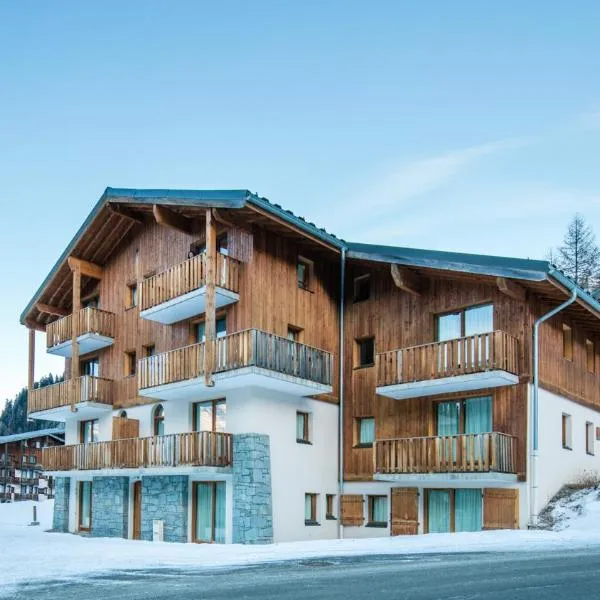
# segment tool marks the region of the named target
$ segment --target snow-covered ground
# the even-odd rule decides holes
[[[447,552],[526,551],[533,552],[558,548],[600,545],[600,499],[598,490],[583,490],[555,505],[557,530],[513,531],[490,531],[474,533],[441,534],[357,540],[353,539],[286,543],[262,546],[178,544],[146,542],[104,538],[87,538],[69,534],[49,533],[45,531],[51,527],[53,502],[0,504],[0,596],[9,595],[13,586],[23,581],[80,578],[103,571],[171,567],[215,568],[246,565],[280,560],[372,554],[415,554]],[[38,508],[38,518],[41,524],[37,527],[29,526],[34,503]]]

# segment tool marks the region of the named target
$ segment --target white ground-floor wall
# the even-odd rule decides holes
[[[600,426],[600,412],[543,389],[539,389],[539,446],[538,469],[538,487],[536,495],[535,508],[536,515],[546,506],[548,502],[564,485],[581,483],[586,479],[600,477],[600,442],[597,438],[596,428]],[[566,418],[566,444],[563,445],[563,414]]]
[[[326,518],[327,495],[332,495],[335,515],[338,511],[338,408],[336,404],[261,388],[245,388],[228,391],[225,396],[226,408],[225,431],[234,434],[260,434],[269,436],[270,469],[272,500],[273,541],[278,542],[317,539],[332,539],[338,536],[337,520]],[[164,411],[164,435],[193,431],[193,399],[164,401],[126,409],[127,417],[139,420],[139,436],[146,437],[153,435],[153,415],[157,405],[161,404]],[[112,440],[112,419],[122,413],[118,411],[109,411],[98,419],[98,441]],[[79,443],[80,422],[76,414],[67,420],[65,437],[67,445]],[[69,531],[77,531],[77,485],[70,485]],[[305,520],[305,494],[316,494],[316,523],[307,524]],[[299,443],[297,439],[297,412],[306,414],[308,419],[308,443]],[[228,523],[232,521],[232,489],[230,483],[227,488],[228,508]],[[92,474],[84,472],[70,472],[74,482],[92,478]],[[176,474],[176,469],[170,469],[169,473]],[[228,526],[228,539],[232,537]],[[142,476],[136,472],[133,477]],[[217,395],[214,400],[223,398]]]
[[[440,481],[416,484],[409,482],[386,482],[382,481],[364,482],[345,482],[344,487],[344,494],[360,495],[364,497],[363,510],[364,524],[360,526],[344,526],[343,531],[344,537],[355,538],[371,538],[391,535],[392,500],[391,496],[393,488],[412,488],[418,490],[418,534],[426,533],[425,527],[426,517],[426,490],[437,490],[477,489],[482,491],[482,503],[484,489],[513,489],[518,491],[518,528],[527,528],[527,486],[525,482],[513,483],[502,485],[497,482],[485,481],[478,482],[473,481],[459,485],[450,479],[445,482]],[[369,522],[369,496],[385,496],[387,500],[387,522],[386,527],[373,527]],[[483,509],[481,513],[483,518]]]

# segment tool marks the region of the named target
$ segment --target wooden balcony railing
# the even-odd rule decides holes
[[[115,338],[115,314],[92,307],[88,307],[79,311],[74,315],[70,315],[49,323],[46,330],[47,334],[47,348],[51,348],[72,339],[73,332],[72,328],[73,320],[75,323],[75,333],[78,336],[88,333],[98,334],[110,338]]]
[[[146,310],[200,288],[206,283],[206,254],[202,253],[142,281],[140,289],[140,311]],[[217,252],[216,261],[216,285],[233,292],[239,293],[239,275],[240,261]]]
[[[215,373],[253,366],[331,386],[332,368],[332,355],[328,352],[256,329],[249,329],[224,336],[216,340],[215,357]],[[200,377],[204,374],[204,359],[205,343],[200,343],[141,359],[138,364],[138,386],[140,390]]]
[[[374,468],[376,473],[385,474],[436,473],[470,473],[485,472],[516,473],[516,437],[496,432],[447,436],[406,438],[383,440],[376,440],[374,448]]]
[[[32,390],[28,398],[28,413],[32,413],[67,406],[73,403],[90,402],[112,405],[113,401],[113,380],[85,375],[76,379],[73,387],[71,380]]]
[[[42,458],[44,469],[48,471],[88,470],[99,469],[198,466],[226,467],[232,463],[232,441],[231,434],[215,432],[190,432],[177,434],[142,438],[130,438],[84,444],[49,447],[42,450]]]
[[[451,340],[431,343],[381,353],[376,355],[377,381],[378,387],[418,381],[423,381],[493,370],[503,370],[513,374],[518,374],[518,342],[516,338],[502,331],[495,331]]]

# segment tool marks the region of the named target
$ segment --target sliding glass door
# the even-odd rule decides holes
[[[482,528],[482,494],[481,489],[457,489],[455,492],[455,531],[460,532],[469,532],[480,531]]]
[[[472,532],[482,530],[482,489],[429,489],[427,493],[427,533]]]
[[[429,490],[428,495],[428,533],[445,533],[451,531],[451,492],[448,490]]]
[[[78,528],[80,531],[89,532],[91,529],[92,507],[92,482],[88,481],[81,481],[79,484],[79,519]]]
[[[210,542],[225,543],[226,498],[225,491],[225,482],[196,482],[194,485],[194,542],[212,543]]]

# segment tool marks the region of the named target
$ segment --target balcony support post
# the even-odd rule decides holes
[[[205,335],[204,366],[205,386],[213,386],[214,382],[212,378],[214,367],[214,361],[216,337],[216,308],[215,304],[216,270],[216,221],[211,207],[206,210],[206,235],[205,239],[206,247],[206,290]]]
[[[35,377],[35,330],[31,328],[28,331],[28,387],[28,393],[30,394],[33,389],[34,385]]]
[[[72,347],[71,362],[71,411],[76,413],[76,388],[79,375],[79,346],[77,338],[78,334],[77,327],[77,319],[81,306],[81,270],[76,264],[72,271],[73,275],[72,315],[71,320]]]

